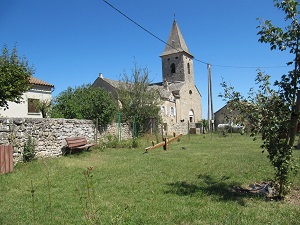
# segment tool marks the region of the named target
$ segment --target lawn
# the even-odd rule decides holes
[[[300,208],[298,204],[290,201],[282,202],[269,200],[262,196],[246,195],[231,191],[233,186],[247,185],[258,181],[269,180],[273,179],[273,172],[265,153],[261,152],[259,140],[254,142],[249,136],[232,135],[226,137],[208,134],[186,136],[172,143],[169,151],[163,151],[161,147],[144,154],[145,140],[138,149],[102,149],[95,147],[89,152],[65,156],[60,158],[38,160],[28,163],[19,163],[11,174],[0,175],[0,224],[94,224],[152,224],[252,224],[300,224]],[[299,174],[292,179],[295,186],[300,187]],[[299,162],[300,151],[295,149],[294,154]],[[88,173],[87,167],[93,167]],[[151,139],[147,138],[149,144]]]

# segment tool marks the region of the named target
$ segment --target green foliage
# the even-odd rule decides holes
[[[117,148],[119,144],[119,141],[117,137],[113,135],[108,135],[106,136],[107,140],[105,143],[106,143],[106,147],[111,148]]]
[[[0,107],[8,108],[8,101],[17,102],[15,103],[20,103],[22,94],[27,91],[30,87],[29,80],[30,77],[34,72],[32,68],[28,66],[28,62],[25,57],[19,58],[17,50],[15,46],[10,54],[6,45],[4,45],[0,59]]]
[[[259,85],[259,90],[256,92],[252,90],[249,92],[249,96],[245,99],[240,93],[235,91],[233,87],[228,87],[225,81],[222,85],[225,91],[224,98],[229,100],[227,106],[231,110],[240,112],[237,116],[239,121],[244,121],[245,127],[251,131],[251,135],[255,137],[260,133],[262,136],[263,144],[260,146],[268,152],[268,157],[276,172],[275,175],[275,180],[279,182],[285,177],[284,183],[287,185],[287,177],[290,170],[288,168],[286,162],[286,157],[291,157],[291,150],[287,151],[288,147],[285,139],[288,135],[288,128],[290,120],[290,111],[289,106],[280,94],[280,91],[276,91],[270,88],[269,78],[270,77],[259,72],[256,79]]]
[[[90,84],[84,85],[74,88],[69,87],[66,91],[61,92],[54,100],[54,104],[51,113],[51,117],[57,118],[78,119],[98,120],[100,124],[104,126],[110,123],[113,119],[115,115],[116,111],[116,102],[112,100],[111,96],[101,88],[92,88]]]
[[[28,162],[34,159],[35,155],[35,142],[33,138],[29,136],[24,146],[23,156],[23,160],[24,162]]]
[[[224,89],[224,94],[220,95],[228,101],[228,108],[231,110],[239,111],[240,120],[249,127],[253,136],[261,132],[263,143],[261,147],[268,151],[268,157],[275,170],[275,180],[278,185],[278,194],[281,199],[289,192],[289,178],[292,170],[296,168],[293,158],[292,150],[295,140],[297,124],[299,119],[300,105],[300,75],[300,59],[299,55],[300,51],[299,45],[300,33],[300,27],[297,19],[300,13],[298,10],[299,5],[298,1],[290,0],[283,1],[275,0],[275,6],[286,14],[285,21],[290,23],[285,29],[275,26],[268,20],[263,22],[258,28],[262,29],[258,33],[260,36],[259,41],[265,43],[270,43],[271,50],[278,49],[282,51],[288,49],[295,57],[293,62],[289,62],[286,64],[294,64],[294,69],[287,74],[289,75],[283,75],[281,81],[276,81],[275,84],[279,90],[275,90],[270,87],[269,76],[263,74],[259,71],[255,81],[259,84],[259,89],[256,93],[254,89],[250,89],[248,98],[244,98],[240,93],[235,91],[233,87],[228,86],[226,82],[221,83]]]
[[[85,180],[85,185],[84,190],[81,190],[81,188],[77,187],[77,191],[80,198],[81,203],[84,216],[87,222],[91,224],[101,224],[99,208],[99,203],[96,201],[95,184],[93,180],[93,167],[89,167],[83,172]]]
[[[100,147],[103,151],[106,148],[138,148],[140,145],[138,138],[135,138],[127,140],[123,140],[119,141],[117,137],[113,135],[107,135],[106,138],[107,140],[100,144],[102,145]]]
[[[160,122],[160,114],[159,116],[160,108],[160,99],[158,91],[148,86],[150,85],[149,76],[149,72],[146,68],[142,69],[135,64],[130,77],[124,71],[122,83],[121,81],[118,91],[119,99],[122,104],[121,112],[122,114],[122,118],[126,121],[136,121],[138,133],[142,133],[148,128],[147,124],[151,124],[149,122],[152,118],[158,125]]]
[[[46,118],[50,111],[51,110],[52,102],[51,100],[42,100],[38,101],[38,102],[36,106],[36,109],[42,113],[42,117],[45,118]]]

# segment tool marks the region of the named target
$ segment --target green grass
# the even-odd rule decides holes
[[[286,202],[268,201],[263,197],[255,196],[243,196],[230,190],[231,185],[245,185],[258,181],[273,179],[273,170],[266,157],[266,153],[262,154],[259,141],[253,142],[250,137],[238,135],[225,137],[206,135],[193,135],[182,137],[179,142],[172,142],[170,151],[163,151],[161,147],[143,155],[147,143],[143,142],[140,149],[106,149],[102,151],[96,148],[78,155],[71,155],[59,158],[38,160],[28,163],[19,163],[11,174],[0,175],[0,224],[90,224],[84,215],[86,209],[101,220],[97,224],[196,224],[299,224],[300,212],[300,207]],[[91,193],[92,208],[86,208],[81,202],[80,196],[85,196],[86,184],[84,173],[89,166],[93,166],[92,174]],[[49,206],[48,175],[50,183],[51,203],[52,207]],[[295,176],[293,180],[296,186],[300,187],[300,178]],[[300,151],[296,149],[294,152],[299,161]],[[33,184],[34,200],[32,202],[32,193],[31,180]],[[53,217],[51,219],[51,208]]]

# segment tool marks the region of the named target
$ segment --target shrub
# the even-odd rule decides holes
[[[23,160],[24,162],[28,162],[32,160],[33,158],[34,160],[35,154],[35,142],[33,138],[29,136],[24,146],[23,156]]]

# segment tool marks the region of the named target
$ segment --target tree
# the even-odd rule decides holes
[[[30,88],[29,78],[34,72],[32,67],[28,66],[28,62],[24,56],[20,58],[17,51],[16,46],[15,46],[10,54],[6,45],[4,45],[0,59],[0,107],[8,108],[8,101],[20,103],[22,95],[25,92]]]
[[[42,117],[45,118],[47,117],[51,109],[52,103],[52,101],[50,100],[41,100],[37,102],[36,109],[40,111],[42,113]]]
[[[53,107],[51,113],[51,117],[60,118],[60,117],[70,119],[83,119],[94,120],[98,119],[99,123],[104,126],[110,123],[113,119],[116,113],[116,103],[107,92],[100,88],[92,88],[90,84],[89,84],[74,88],[69,87],[66,91],[61,92],[54,100]]]
[[[300,109],[300,62],[299,51],[300,27],[297,19],[300,14],[298,10],[299,4],[297,0],[288,0],[284,1],[274,0],[276,8],[285,12],[285,21],[290,24],[284,29],[275,26],[268,20],[263,22],[257,27],[261,29],[258,33],[260,36],[259,41],[263,43],[269,43],[272,50],[278,49],[282,51],[289,49],[290,52],[294,57],[293,61],[286,64],[294,64],[293,70],[288,72],[288,75],[282,75],[281,80],[274,83],[274,87],[279,88],[276,90],[272,89],[269,81],[270,75],[265,75],[259,71],[256,80],[259,85],[259,89],[256,93],[253,88],[250,90],[248,98],[243,97],[240,93],[235,91],[233,87],[228,86],[226,82],[221,83],[225,91],[221,96],[228,100],[228,106],[233,110],[239,110],[241,117],[248,122],[253,136],[260,132],[263,140],[262,148],[267,150],[269,159],[275,170],[275,181],[278,186],[278,197],[283,198],[288,193],[290,184],[289,179],[292,171],[295,171],[296,166],[292,153],[296,132]]]
[[[139,133],[144,132],[148,128],[150,128],[146,125],[153,121],[160,122],[160,117],[159,113],[160,109],[160,98],[157,90],[154,89],[149,86],[150,83],[149,78],[149,72],[147,68],[141,68],[134,64],[131,76],[128,76],[125,71],[123,74],[123,79],[120,81],[118,91],[118,98],[122,105],[121,109],[122,117],[125,121],[131,120],[131,121],[135,120],[137,127],[136,127]]]

